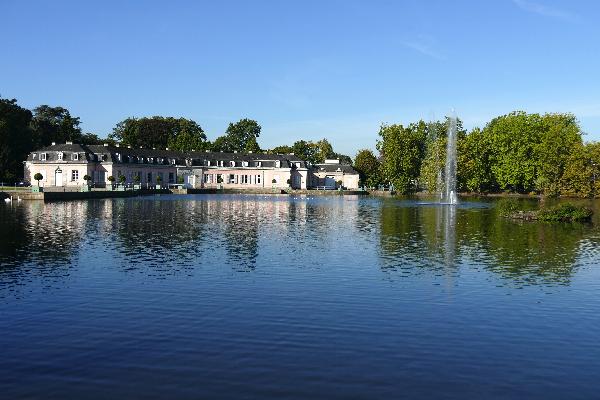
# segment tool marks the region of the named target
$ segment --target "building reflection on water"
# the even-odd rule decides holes
[[[30,202],[0,207],[0,284],[23,279],[23,274],[44,279],[63,279],[88,251],[109,268],[162,276],[193,271],[198,268],[228,268],[233,271],[251,272],[269,265],[280,265],[292,268],[326,268],[332,264],[355,263],[359,259],[366,259],[365,269],[372,262],[389,276],[412,276],[429,273],[454,276],[464,269],[485,270],[520,284],[568,283],[576,270],[587,259],[598,240],[591,227],[584,225],[554,224],[519,224],[499,218],[491,208],[426,206],[392,200],[362,199],[342,196],[329,198],[290,198],[286,196],[223,196],[141,198],[47,203]]]

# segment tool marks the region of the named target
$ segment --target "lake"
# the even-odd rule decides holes
[[[409,200],[348,196],[298,197],[254,195],[165,195],[137,198],[47,203],[27,202],[0,205],[0,398],[94,398],[185,399],[213,398],[324,399],[347,398],[508,399],[586,399],[598,397],[600,389],[600,243],[599,224],[519,223],[499,218],[491,201],[463,201],[456,209]]]

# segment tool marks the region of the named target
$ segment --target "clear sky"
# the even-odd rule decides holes
[[[329,138],[337,151],[353,156],[358,148],[374,148],[380,123],[405,123],[420,119],[441,118],[453,108],[468,128],[482,125],[492,117],[516,110],[535,112],[572,112],[578,117],[588,141],[600,139],[600,1],[533,0],[309,1],[54,1],[0,0],[0,96],[18,99],[21,105],[30,108],[43,104],[64,106],[81,119],[84,131],[106,136],[118,121],[130,116],[182,116],[199,122],[211,140],[224,132],[228,123],[246,117],[255,119],[264,127],[259,142],[263,148],[306,139]]]

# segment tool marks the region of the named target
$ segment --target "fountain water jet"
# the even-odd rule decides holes
[[[443,190],[441,193],[441,202],[447,204],[453,205],[457,204],[458,200],[456,191],[457,154],[457,119],[455,115],[452,115],[448,120],[447,138],[446,159],[444,173],[444,183]]]

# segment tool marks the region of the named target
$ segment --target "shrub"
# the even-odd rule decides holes
[[[539,220],[543,221],[554,222],[586,221],[590,220],[593,213],[591,209],[584,207],[578,207],[570,203],[566,203],[554,207],[544,208],[539,211],[537,215]]]
[[[39,172],[34,175],[34,180],[38,181],[37,182],[38,188],[39,186],[39,181],[43,179],[43,175]]]
[[[501,199],[501,200],[497,202],[496,207],[498,211],[501,216],[509,216],[514,213],[520,210],[519,204],[517,200],[511,198]]]

